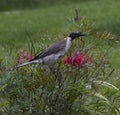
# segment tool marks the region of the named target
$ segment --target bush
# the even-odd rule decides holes
[[[118,102],[120,98],[119,96],[120,94],[119,89],[113,84],[109,83],[109,80],[114,70],[113,68],[112,70],[106,51],[103,55],[95,51],[94,47],[87,45],[84,39],[82,38],[74,42],[72,47],[65,58],[58,61],[54,68],[50,69],[47,65],[31,65],[15,70],[15,69],[10,71],[6,69],[5,65],[3,64],[3,60],[1,60],[0,65],[1,73],[0,82],[0,99],[1,103],[0,106],[0,110],[1,114],[12,114],[10,115],[19,114],[29,114],[52,115],[70,115],[68,114],[75,115],[102,115],[100,114],[107,115],[105,114],[119,115],[119,104]],[[103,32],[99,33],[93,31],[92,27],[93,23],[91,23],[87,18],[82,18],[76,22],[73,20],[69,20],[76,24],[76,30],[88,33],[95,38],[106,38],[113,39],[112,34]],[[71,59],[74,61],[69,61]]]

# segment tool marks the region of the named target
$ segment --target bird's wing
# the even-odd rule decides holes
[[[63,41],[60,41],[54,44],[44,51],[39,54],[34,58],[31,60],[30,61],[36,60],[41,58],[45,58],[43,57],[47,56],[51,54],[56,54],[58,52],[62,50],[64,50],[66,44],[65,40],[61,40]]]

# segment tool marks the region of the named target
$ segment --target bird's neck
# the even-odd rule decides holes
[[[69,48],[70,48],[72,39],[70,38],[72,37],[67,37],[66,40],[66,48],[65,48],[67,52]]]

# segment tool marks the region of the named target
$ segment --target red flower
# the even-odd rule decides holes
[[[24,51],[20,54],[19,55],[17,61],[18,64],[25,62],[23,61],[28,61],[32,59],[32,57],[26,50]]]
[[[64,59],[64,63],[65,65],[68,64],[72,64],[72,58],[70,57],[66,57],[68,58]]]
[[[72,53],[74,54],[70,57],[65,58],[64,61],[64,65],[69,65],[78,66],[82,67],[91,63],[92,59],[86,54],[80,53],[82,52],[76,51],[78,52]]]

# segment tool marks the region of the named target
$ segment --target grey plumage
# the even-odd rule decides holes
[[[48,55],[53,54],[55,54],[59,52],[59,51],[63,51],[65,49],[66,41],[67,40],[61,41],[60,41],[54,44],[44,51],[42,52],[33,59],[29,61],[31,61],[41,58],[43,58]]]

